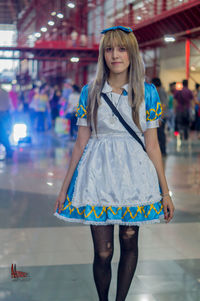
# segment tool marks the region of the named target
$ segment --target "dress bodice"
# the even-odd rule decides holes
[[[158,127],[158,121],[162,114],[162,110],[160,100],[156,89],[154,85],[150,84],[144,83],[145,91],[145,95],[144,100],[141,104],[139,111],[140,124],[143,132],[145,132],[147,128],[154,128]],[[124,127],[115,115],[114,117],[111,109],[105,101],[103,97],[101,97],[101,101],[97,113],[97,131],[98,135],[123,134],[128,132]],[[132,118],[132,110],[130,105],[128,101],[128,84],[123,86],[123,92],[126,92],[120,95],[112,92],[112,87],[106,82],[103,88],[102,92],[107,94],[107,95],[117,108],[120,113],[125,120],[134,131],[140,136],[142,136],[142,132],[141,132],[134,122]],[[77,110],[77,114],[78,120],[77,124],[83,126],[88,126],[87,119],[87,110],[88,100],[89,86],[87,85],[83,87],[80,97],[79,104]],[[93,134],[94,136],[94,127],[92,123]]]
[[[127,131],[114,114],[106,102],[102,97],[101,99],[101,103],[98,109],[97,118],[97,135],[123,134],[128,132]],[[126,95],[121,95],[112,92],[107,94],[110,99],[117,108],[120,113],[125,120],[131,128],[133,128],[135,132],[137,132],[138,135],[142,135],[141,131],[138,128],[135,124],[132,118],[132,111],[131,107],[128,102],[128,96]],[[143,132],[146,130],[146,120],[145,103],[143,102],[140,108],[139,117],[140,115],[140,121]]]

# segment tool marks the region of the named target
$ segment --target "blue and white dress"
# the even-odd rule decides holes
[[[66,221],[97,225],[117,224],[124,225],[138,225],[159,222],[163,215],[163,208],[157,173],[153,164],[138,142],[130,135],[116,117],[114,117],[112,111],[103,98],[98,109],[97,122],[97,135],[93,131],[81,158],[74,173],[66,195],[66,200],[60,214],[54,213],[55,216]],[[161,116],[162,112],[160,100],[158,94],[154,85],[145,83],[145,99],[140,108],[140,122],[143,132],[150,128],[155,128],[159,126],[158,120]],[[112,100],[125,120],[134,130],[144,143],[144,137],[132,120],[131,108],[128,102],[128,85],[123,86],[124,89],[121,97],[117,94],[112,92],[111,86],[106,82],[102,91]],[[88,84],[82,90],[77,111],[78,125],[87,126],[87,112]]]

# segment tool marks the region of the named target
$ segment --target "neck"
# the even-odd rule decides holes
[[[111,87],[119,89],[124,85],[128,83],[128,76],[126,73],[125,75],[121,74],[110,74],[109,79],[108,77],[108,82]]]

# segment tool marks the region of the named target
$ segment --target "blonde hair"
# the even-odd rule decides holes
[[[105,83],[108,79],[109,75],[109,70],[106,64],[104,56],[105,48],[115,46],[125,47],[128,53],[130,64],[128,70],[128,78],[129,82],[128,89],[128,99],[129,103],[132,108],[132,116],[133,120],[139,129],[142,131],[139,119],[139,110],[140,106],[144,99],[144,80],[145,76],[144,65],[140,55],[139,50],[138,44],[135,35],[131,32],[132,33],[127,33],[121,30],[111,30],[106,33],[101,39],[99,49],[99,53],[96,76],[90,87],[89,92],[88,113],[87,117],[89,123],[93,122],[96,133],[97,131],[97,113],[98,107],[100,103],[100,95],[102,90]]]

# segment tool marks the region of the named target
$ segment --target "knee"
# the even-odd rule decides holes
[[[111,264],[110,263],[112,259],[113,253],[113,248],[110,246],[107,250],[103,250],[97,251],[95,253],[95,259],[98,260],[99,263],[101,263],[101,265]]]
[[[101,265],[105,265],[110,264],[110,261],[111,263],[113,253],[110,251],[103,251],[95,253],[95,257]]]

